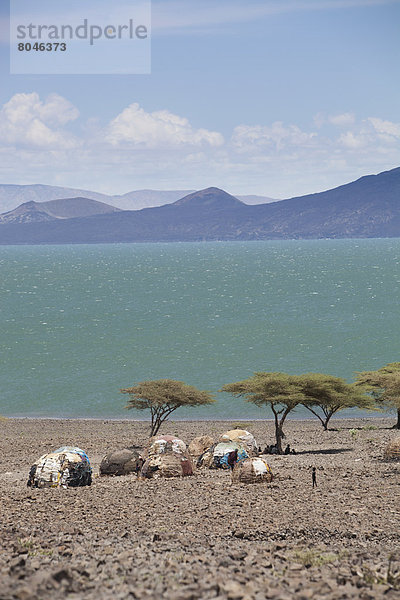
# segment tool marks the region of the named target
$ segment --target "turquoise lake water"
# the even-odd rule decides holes
[[[325,372],[351,379],[354,371],[378,368],[388,362],[399,362],[400,239],[374,239],[370,240],[335,240],[54,246],[0,246],[1,342],[0,414],[9,416],[143,418],[145,414],[124,410],[127,397],[118,390],[142,380],[168,377],[181,380],[215,393],[223,384],[245,378],[258,370],[298,373]],[[218,402],[212,406],[178,411],[172,418],[244,419],[266,417],[267,413],[243,401],[218,393]],[[300,410],[296,416],[310,416]]]

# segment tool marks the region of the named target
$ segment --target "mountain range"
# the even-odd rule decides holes
[[[53,221],[59,219],[69,219],[79,217],[86,217],[99,214],[111,213],[119,211],[120,209],[102,202],[82,197],[77,197],[73,198],[67,198],[42,202],[31,201],[24,203],[13,210],[0,215],[0,224],[15,224]]]
[[[87,190],[38,184],[28,185],[0,184],[0,213],[11,211],[20,205],[31,201],[41,203],[53,200],[72,198],[85,198],[99,201],[124,210],[136,210],[169,204],[193,192],[195,190],[153,190],[149,189],[135,190],[122,195],[108,195]],[[244,202],[251,205],[275,201],[267,196],[247,195],[238,197]]]
[[[366,176],[348,184],[323,192],[265,204],[249,205],[220,189],[213,187],[191,193],[171,203],[162,206],[137,210],[120,210],[97,201],[89,204],[85,198],[75,198],[43,203],[30,202],[1,217],[0,232],[0,244],[101,243],[128,242],[234,240],[400,237],[400,167],[380,174]],[[70,212],[67,207],[70,203],[76,207]],[[24,221],[23,212],[30,214]],[[81,214],[76,214],[81,203]]]

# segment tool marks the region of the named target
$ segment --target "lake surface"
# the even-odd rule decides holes
[[[320,372],[351,378],[354,371],[378,368],[388,362],[399,361],[400,239],[374,239],[370,240],[336,240],[56,246],[0,246],[1,343],[0,414],[9,416],[143,418],[146,414],[124,410],[127,397],[118,390],[145,379],[172,378],[215,392],[225,383],[245,378],[258,370],[295,373]],[[251,404],[217,393],[218,401],[214,406],[178,411],[171,419],[186,418],[262,418],[269,415]],[[300,410],[296,416],[310,416]]]

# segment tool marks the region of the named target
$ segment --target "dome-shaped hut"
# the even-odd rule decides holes
[[[195,438],[189,443],[188,449],[189,453],[192,457],[197,458],[200,456],[209,448],[214,444],[214,440],[208,435],[204,435]]]
[[[161,454],[170,452],[174,452],[180,454],[187,452],[187,448],[185,443],[180,439],[175,436],[169,435],[160,435],[154,437],[150,439],[149,444],[147,451],[148,456],[157,454]]]
[[[143,460],[138,452],[132,448],[125,448],[120,450],[116,450],[108,453],[104,456],[100,465],[100,475],[103,476],[108,475],[115,476],[124,475],[132,473],[136,473],[140,470],[143,463]]]
[[[141,476],[148,478],[169,477],[177,477],[193,475],[193,465],[185,443],[177,437],[168,435],[163,435],[151,439],[146,453],[147,457],[141,470]]]
[[[243,447],[245,448],[249,456],[257,452],[258,446],[255,438],[249,431],[240,429],[234,429],[228,431],[221,435],[220,442],[225,442],[230,441],[239,443]]]
[[[214,444],[199,457],[197,464],[199,467],[204,466],[210,468],[222,468],[226,469],[230,468],[228,461],[229,454],[230,454],[236,450],[238,451],[237,457],[237,461],[241,461],[248,457],[248,454],[245,448],[239,443],[230,441],[221,442]]]
[[[236,464],[232,472],[232,481],[238,483],[258,483],[271,482],[273,478],[272,472],[267,462],[261,458],[257,457],[251,457],[237,463]]]
[[[64,446],[59,448],[53,452],[44,455],[31,467],[27,484],[30,487],[44,488],[45,487],[75,487],[91,485],[92,479],[92,471],[89,459],[87,455],[84,451],[77,447]]]
[[[384,454],[385,459],[392,460],[399,460],[400,462],[400,437],[395,438],[389,442],[385,449]]]

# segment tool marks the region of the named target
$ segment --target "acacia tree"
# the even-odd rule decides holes
[[[318,418],[326,431],[330,420],[334,414],[343,409],[356,407],[361,409],[370,410],[374,410],[374,404],[373,399],[353,384],[347,383],[344,379],[330,375],[315,373],[308,373],[298,377],[305,400],[302,405]]]
[[[299,377],[277,372],[256,372],[253,376],[245,380],[224,385],[221,391],[230,393],[235,396],[243,396],[245,400],[253,403],[260,407],[265,406],[269,406],[274,416],[276,445],[278,454],[282,454],[283,425],[289,413],[298,405],[304,401],[304,398],[299,381]]]
[[[363,387],[366,390],[372,392],[372,396],[377,400],[388,406],[393,407],[397,410],[397,423],[392,427],[400,430],[400,362],[394,362],[386,365],[375,371],[366,371],[357,373],[357,378],[356,385]]]
[[[126,409],[150,410],[151,416],[151,436],[156,435],[160,428],[162,423],[167,420],[171,413],[183,406],[197,406],[209,404],[216,401],[211,394],[205,391],[201,391],[194,387],[186,384],[182,382],[168,379],[160,379],[140,382],[130,388],[120,389],[121,393],[130,394]]]

